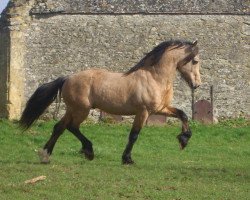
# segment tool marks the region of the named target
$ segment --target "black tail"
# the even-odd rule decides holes
[[[60,77],[54,81],[41,85],[34,93],[29,99],[23,112],[21,118],[19,122],[21,127],[25,129],[28,129],[39,117],[46,109],[56,98],[58,93],[61,89],[64,83],[67,78],[65,77]]]

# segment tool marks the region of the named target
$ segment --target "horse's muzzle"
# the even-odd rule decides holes
[[[192,85],[192,89],[194,89],[194,90],[198,88],[200,85]]]
[[[192,89],[193,90],[197,89],[200,85],[199,83],[190,82],[190,85]]]

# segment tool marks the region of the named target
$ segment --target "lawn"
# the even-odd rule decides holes
[[[136,163],[131,166],[125,166],[121,164],[121,155],[126,144],[130,125],[126,124],[110,124],[104,123],[83,125],[81,129],[94,144],[95,158],[92,162],[87,160],[78,152],[81,146],[78,140],[71,134],[67,132],[61,137],[55,147],[50,164],[46,165],[39,163],[37,150],[43,146],[48,139],[53,126],[55,122],[37,122],[29,131],[21,132],[16,123],[5,120],[0,120],[0,199],[6,200],[23,199],[52,199],[97,200],[139,199],[143,200],[152,199],[174,199],[178,200],[211,199],[221,200],[230,199],[235,200],[250,199],[250,126],[249,121],[241,119],[235,121],[228,121],[214,125],[207,126],[195,123],[191,123],[193,134],[189,144],[185,150],[180,151],[176,136],[180,131],[180,125],[167,125],[163,127],[150,126],[144,127],[133,150],[133,158]],[[25,181],[43,175],[47,179],[31,184],[26,184]]]

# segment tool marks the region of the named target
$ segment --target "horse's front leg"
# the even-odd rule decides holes
[[[178,138],[180,144],[180,148],[183,149],[187,146],[188,142],[191,137],[192,133],[189,127],[188,122],[188,118],[186,114],[181,110],[173,107],[167,107],[158,113],[156,114],[163,114],[168,116],[177,118],[181,120],[182,122],[182,132],[177,136],[177,140]]]
[[[122,156],[122,163],[125,164],[133,164],[134,162],[131,157],[131,153],[133,146],[137,139],[140,131],[142,127],[146,121],[148,117],[149,113],[145,110],[136,115],[134,120],[132,128],[130,132],[128,142]]]

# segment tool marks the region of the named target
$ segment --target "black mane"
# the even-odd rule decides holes
[[[160,60],[163,54],[167,48],[174,46],[177,46],[174,48],[179,48],[185,46],[190,46],[194,43],[188,41],[178,40],[168,40],[170,41],[165,41],[156,46],[153,50],[148,53],[135,65],[131,68],[125,74],[127,75],[143,67],[153,66],[157,64]],[[150,60],[148,59],[149,57],[150,59]]]

